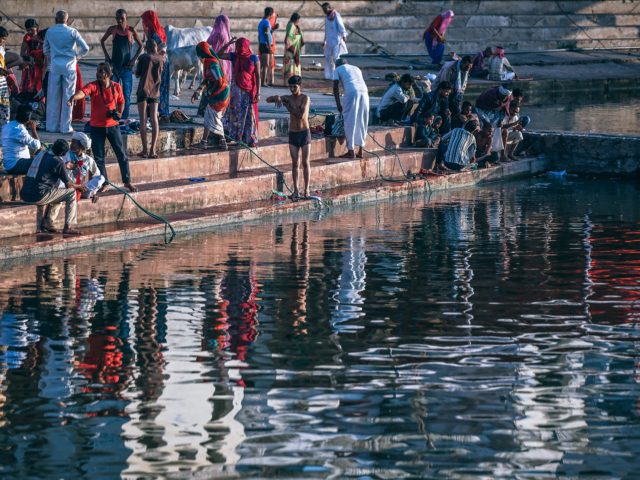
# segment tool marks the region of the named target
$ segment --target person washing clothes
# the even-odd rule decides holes
[[[76,67],[78,59],[86,55],[89,51],[88,45],[76,29],[67,26],[68,16],[67,12],[60,10],[55,15],[55,25],[48,28],[45,37],[43,49],[48,65],[48,76],[46,122],[46,130],[50,132],[71,133],[72,107],[67,101],[75,93],[77,78]]]

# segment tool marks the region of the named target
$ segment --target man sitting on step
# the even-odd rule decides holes
[[[395,121],[400,122],[406,119],[410,116],[414,101],[411,94],[414,81],[413,77],[409,74],[404,74],[398,81],[393,83],[384,93],[376,111],[378,118],[382,121]]]
[[[36,129],[36,124],[31,118],[32,109],[30,105],[21,105],[17,110],[16,118],[5,125],[2,129],[2,139],[3,163],[5,171],[10,174],[17,175],[22,175],[26,174],[32,161],[32,158],[29,150],[38,150],[41,145]]]
[[[301,77],[295,75],[289,78],[288,83],[292,95],[282,96],[271,96],[266,99],[267,103],[275,103],[278,107],[285,106],[290,113],[289,130],[289,148],[292,161],[293,192],[292,199],[299,198],[298,182],[300,159],[300,152],[302,155],[302,164],[304,180],[304,190],[303,197],[309,197],[310,193],[309,185],[310,179],[310,166],[309,159],[311,136],[308,117],[310,108],[310,97],[301,93]]]
[[[58,139],[50,150],[42,150],[34,159],[29,168],[20,194],[23,201],[37,205],[37,232],[57,233],[53,223],[63,202],[65,206],[65,220],[63,235],[79,235],[79,231],[71,228],[77,221],[77,204],[76,191],[83,192],[87,189],[82,185],[77,185],[70,179],[62,157],[69,151],[69,145],[64,139]],[[65,186],[62,188],[58,187],[61,182]]]

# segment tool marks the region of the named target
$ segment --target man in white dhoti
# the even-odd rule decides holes
[[[56,24],[48,29],[46,34],[43,48],[47,61],[49,74],[48,78],[46,120],[46,128],[48,132],[54,132],[69,133],[73,131],[71,126],[72,112],[72,107],[67,104],[67,100],[76,92],[76,65],[77,59],[87,54],[90,49],[77,30],[66,25],[69,15],[64,11],[57,11],[55,18]]]
[[[337,67],[334,72],[333,81],[333,90],[338,111],[342,113],[344,122],[344,127],[348,152],[340,158],[362,158],[362,149],[365,143],[368,128],[369,112],[369,99],[367,87],[364,81],[361,70],[356,66],[347,64],[346,60],[341,58],[336,61]],[[340,97],[340,84],[342,84],[344,95],[342,103]],[[357,155],[353,153],[355,145],[359,147]]]
[[[324,73],[325,79],[330,80],[334,78],[334,72],[336,65],[336,60],[342,55],[348,53],[346,42],[347,32],[343,22],[341,16],[329,3],[325,2],[322,6],[323,11],[326,15],[325,20],[324,59]]]

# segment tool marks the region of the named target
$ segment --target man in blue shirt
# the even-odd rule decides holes
[[[272,7],[266,7],[264,11],[264,16],[258,26],[258,33],[260,58],[262,86],[268,85],[271,86],[273,82],[271,66],[272,60],[272,53],[271,49],[272,41],[272,27],[269,19],[274,11]]]

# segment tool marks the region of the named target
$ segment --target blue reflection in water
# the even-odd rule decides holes
[[[533,180],[332,212],[321,220],[298,217],[245,225],[225,232],[184,238],[170,246],[142,245],[6,267],[0,275],[0,476],[10,478],[147,478],[197,473],[205,477],[367,478],[596,476],[633,478],[639,470],[640,361],[637,349],[640,290],[640,215],[635,182]]]

